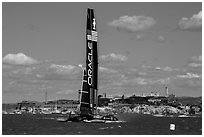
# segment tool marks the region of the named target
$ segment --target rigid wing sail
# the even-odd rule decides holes
[[[97,105],[97,99],[98,79],[98,53],[97,49],[98,43],[97,44],[98,36],[96,29],[96,20],[94,16],[94,10],[88,8],[87,13],[87,18],[86,37],[86,65],[84,70],[83,71],[83,75],[81,91],[80,100],[80,115],[88,116],[92,116],[96,113],[95,112]]]

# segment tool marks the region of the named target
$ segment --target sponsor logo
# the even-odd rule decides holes
[[[97,42],[98,38],[97,31],[91,31],[91,35],[87,35],[87,39],[93,41]]]
[[[92,74],[93,70],[92,66],[93,52],[92,43],[88,42],[88,83],[91,87],[92,83]]]
[[[92,64],[93,60],[93,48],[92,41],[98,42],[97,41],[97,35],[98,37],[97,31],[91,31],[89,30],[87,35],[87,39],[91,41],[88,41],[88,46],[87,53],[88,51],[87,55],[88,53],[87,57],[88,63],[87,61],[88,65],[87,63],[88,67],[87,69],[88,77],[88,85],[89,85],[91,86],[93,82],[93,76],[92,72],[93,74],[93,68],[92,66],[93,62]],[[93,28],[94,30],[96,23],[94,18],[93,24]]]

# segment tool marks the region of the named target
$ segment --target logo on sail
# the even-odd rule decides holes
[[[96,31],[91,31],[91,35],[87,35],[87,39],[93,41],[97,42],[98,38],[97,37],[98,35]]]
[[[88,42],[88,49],[89,47],[88,54],[88,83],[91,87],[92,83],[92,70],[93,72],[92,64],[93,54],[92,43]]]
[[[93,71],[93,66],[92,68],[93,62],[93,41],[96,42],[97,42],[98,38],[96,37],[98,36],[97,31],[89,31],[87,37],[88,41],[89,39],[88,44],[88,51],[87,49],[88,55],[88,60],[87,58],[88,62],[88,72],[87,70],[88,74],[88,84],[91,86],[93,82],[93,78],[92,80],[93,74],[92,75]]]

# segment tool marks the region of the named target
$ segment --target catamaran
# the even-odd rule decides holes
[[[78,114],[74,116],[70,115],[67,121],[75,121],[94,122],[100,122],[113,121],[117,121],[118,119],[112,115],[108,115],[102,116],[98,114],[97,114],[98,94],[98,44],[98,34],[96,30],[96,20],[94,16],[94,10],[89,8],[88,7],[87,13],[87,17],[86,38],[86,64],[84,69],[83,67],[83,73],[81,89],[79,95],[80,93],[80,107],[79,112]]]

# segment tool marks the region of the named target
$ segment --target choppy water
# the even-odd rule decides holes
[[[160,135],[175,134],[194,135],[199,134],[197,135],[202,135],[202,117],[186,117],[182,118],[174,117],[175,118],[167,117],[155,117],[146,115],[130,114],[126,114],[120,115],[120,120],[125,120],[128,122],[122,123],[111,123],[107,124],[103,123],[92,123],[70,122],[64,122],[66,123],[57,122],[56,119],[59,116],[53,115],[39,115],[25,114],[21,115],[2,115],[2,135],[17,135],[21,134],[34,135],[62,135],[66,134],[71,135],[78,135],[82,134],[95,135],[136,135],[140,134],[145,135]],[[176,125],[176,129],[172,132],[169,128],[171,123],[173,123]]]

